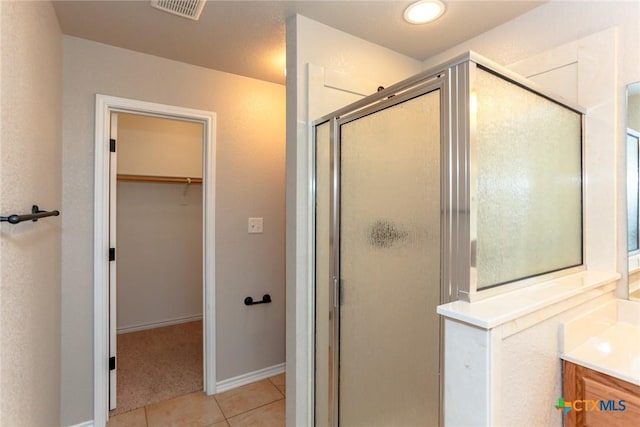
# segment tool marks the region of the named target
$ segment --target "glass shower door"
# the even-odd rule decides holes
[[[339,271],[339,330],[338,417],[340,426],[437,426],[439,417],[439,382],[440,326],[436,308],[440,302],[441,190],[441,92],[437,89],[400,101],[373,112],[362,112],[339,120],[338,166],[339,176],[339,223],[334,225],[339,232],[339,252],[335,268]]]

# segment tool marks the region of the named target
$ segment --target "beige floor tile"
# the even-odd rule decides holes
[[[285,385],[286,381],[286,374],[284,373],[277,375],[269,378],[269,379],[273,384],[277,386],[280,385]]]
[[[282,394],[286,396],[286,375],[284,372],[283,374],[277,375],[273,377],[268,378],[276,387]]]
[[[145,408],[141,408],[111,417],[107,423],[107,427],[147,427],[145,412]]]
[[[202,427],[209,426],[216,423],[223,422],[225,418],[213,396],[207,396],[202,392],[197,392],[152,405],[146,406],[148,427],[163,427],[168,426],[179,427]]]
[[[215,395],[219,405],[226,418],[229,418],[283,398],[283,394],[268,380],[263,380],[254,383],[239,387],[235,389]]]
[[[207,427],[229,427],[229,424],[225,421],[224,421],[212,425]]]
[[[284,427],[286,421],[285,400],[283,399],[228,419],[230,427]]]

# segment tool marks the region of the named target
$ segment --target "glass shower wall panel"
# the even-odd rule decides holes
[[[316,403],[315,412],[316,426],[320,427],[329,425],[329,413],[330,391],[329,386],[330,376],[330,364],[332,348],[330,337],[330,313],[332,309],[330,302],[330,255],[331,251],[330,240],[330,226],[331,166],[330,157],[331,153],[330,122],[315,126],[316,157],[315,174],[315,199],[316,203],[315,226],[315,337],[315,399]]]
[[[478,212],[475,221],[471,221],[472,233],[477,234],[475,258],[475,272],[472,258],[472,271],[477,277],[477,290],[567,268],[581,265],[583,256],[582,235],[582,158],[581,135],[582,119],[580,114],[478,67],[472,87],[472,151],[472,174],[476,181],[471,184],[476,191],[471,200],[472,212]]]
[[[339,409],[340,426],[383,426],[438,425],[439,403],[439,319],[435,309],[440,301],[440,250],[441,246],[440,153],[441,137],[440,90],[436,90],[343,124],[340,130],[341,177],[340,218],[340,275],[342,289],[340,303]]]
[[[638,234],[639,230],[639,181],[640,177],[639,173],[640,169],[639,159],[640,157],[639,148],[639,139],[633,135],[627,133],[627,198],[628,220],[628,252],[636,252],[639,248],[639,238]]]

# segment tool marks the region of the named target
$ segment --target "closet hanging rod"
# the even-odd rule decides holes
[[[14,214],[6,217],[2,216],[0,218],[0,222],[8,222],[12,224],[17,224],[23,221],[30,221],[36,222],[38,219],[53,216],[57,216],[61,213],[57,210],[49,211],[40,210],[37,205],[33,205],[32,208],[31,214],[24,214],[22,215]]]
[[[118,174],[117,177],[118,181],[145,182],[158,182],[173,183],[196,184],[202,184],[202,178],[181,177],[171,176],[156,176],[140,175]]]

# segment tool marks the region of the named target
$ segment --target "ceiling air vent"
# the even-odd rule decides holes
[[[198,20],[206,2],[206,0],[151,0],[151,6],[157,8],[166,12],[197,21]]]

